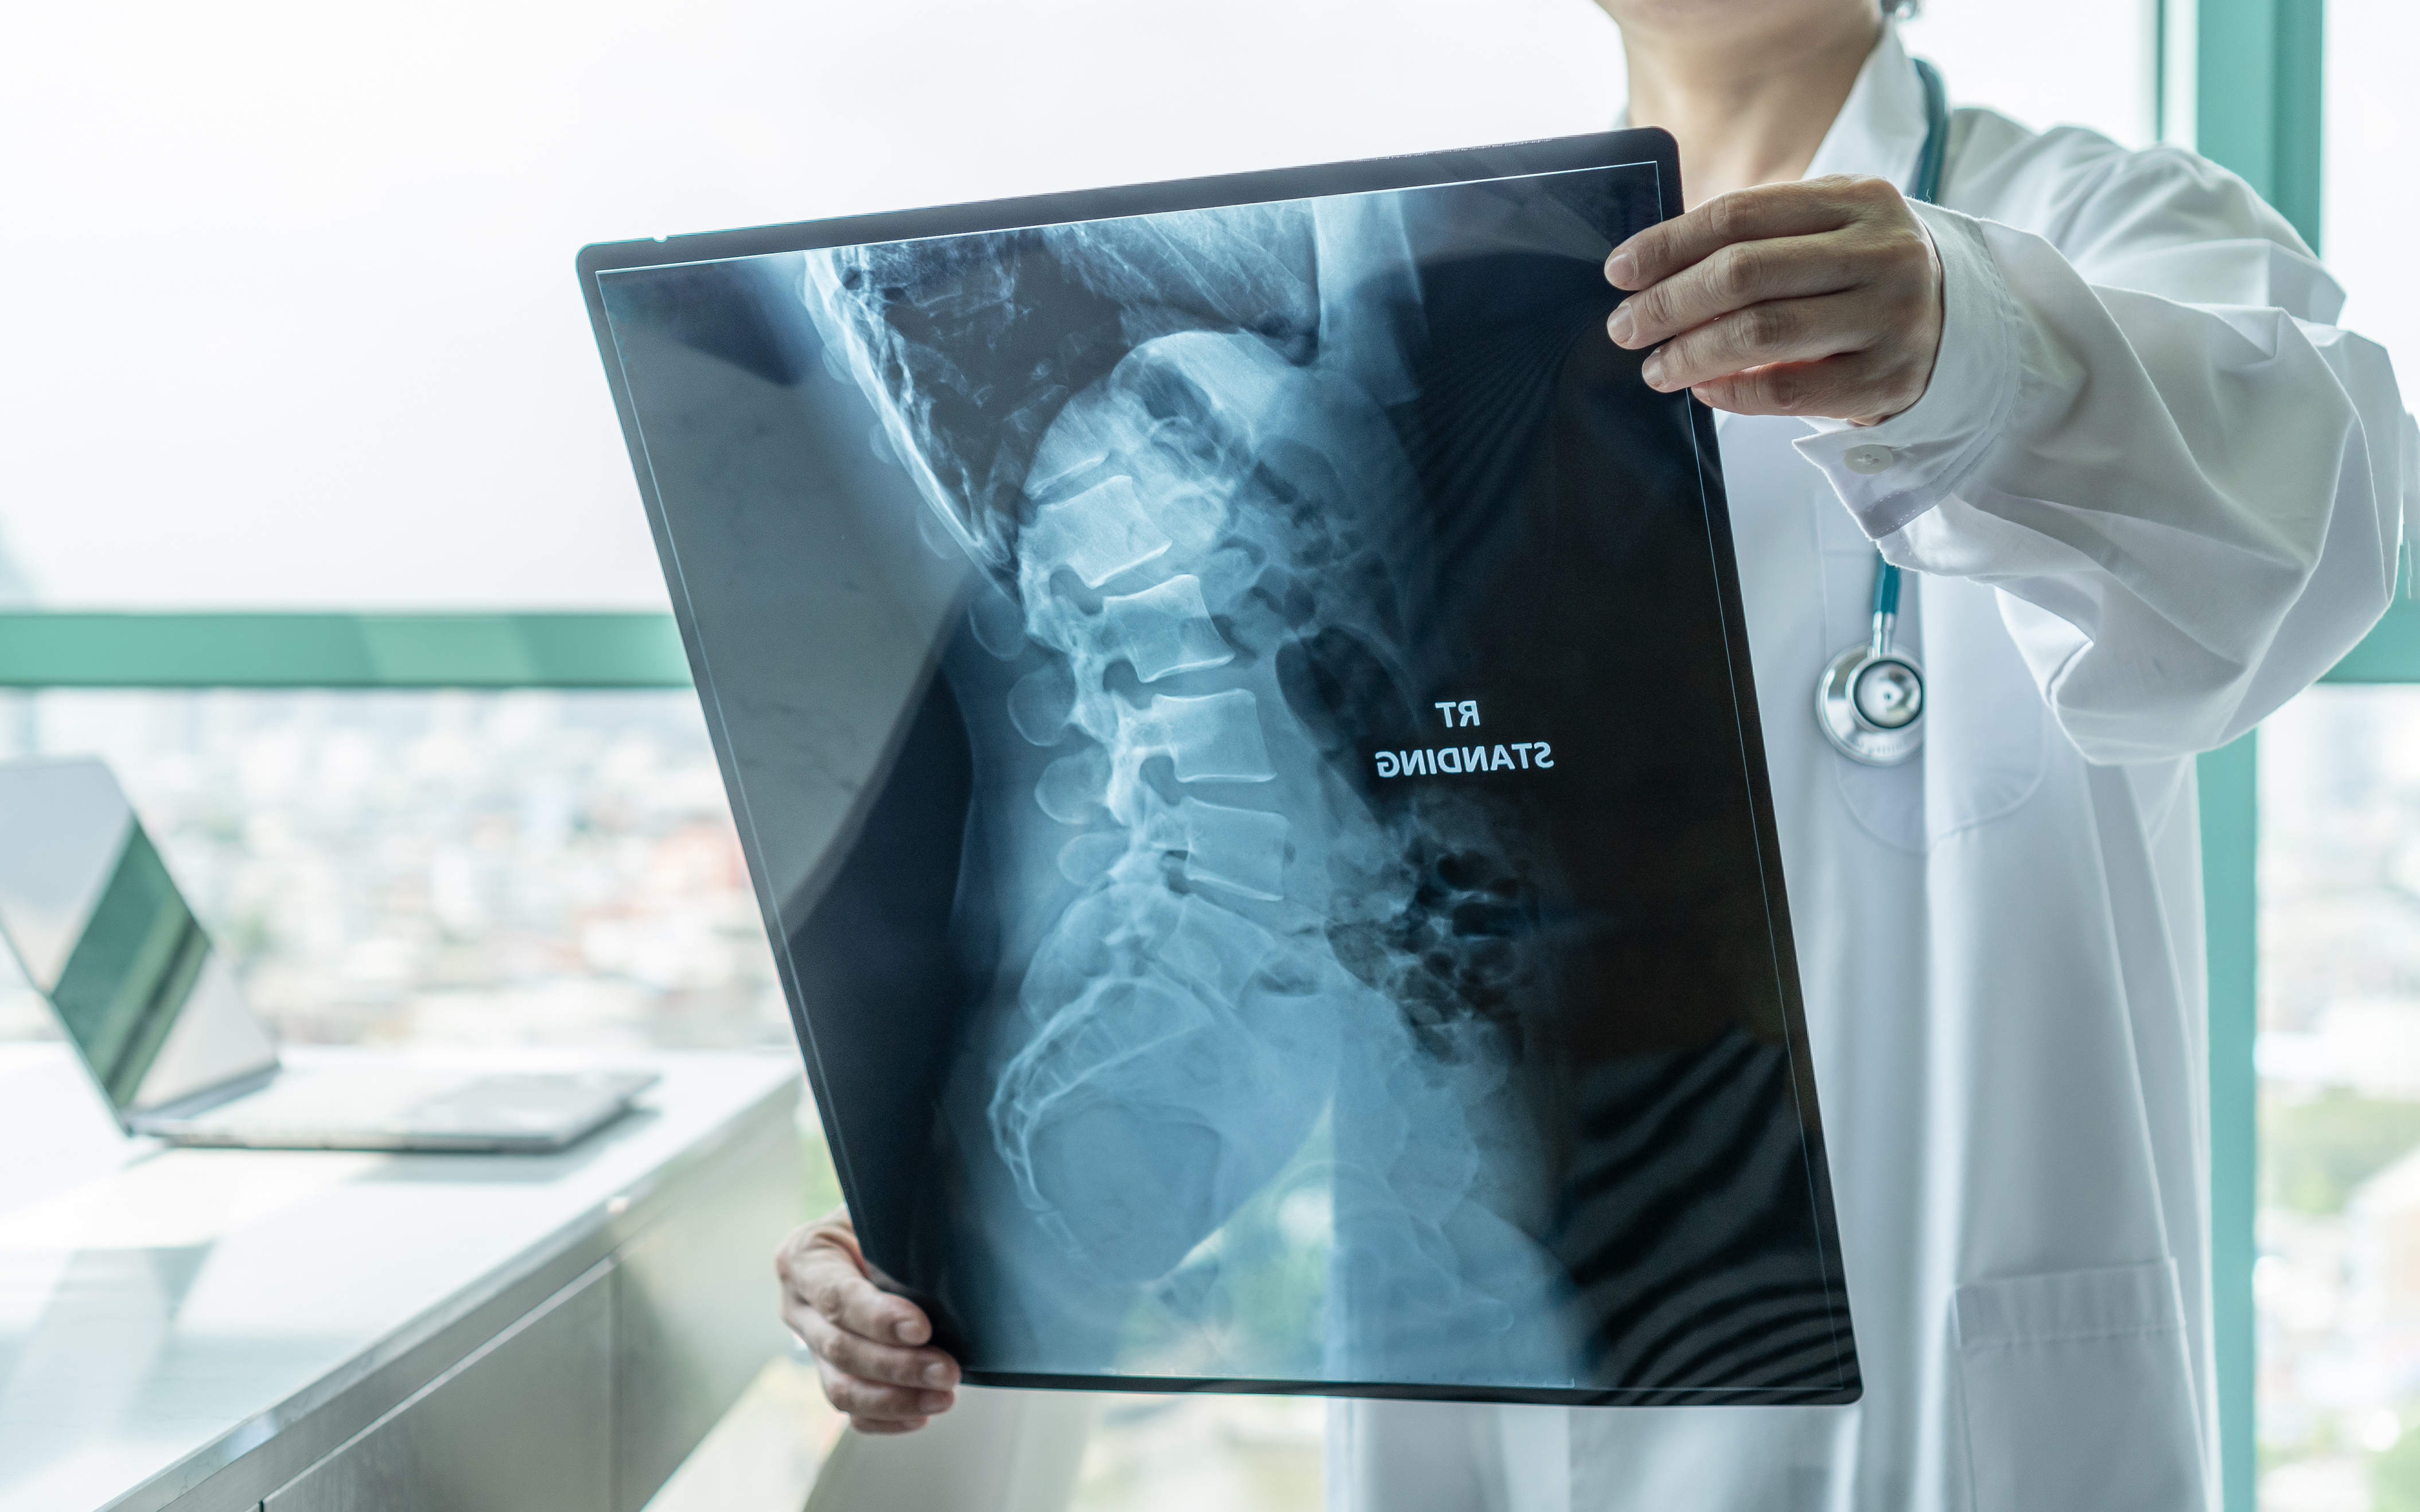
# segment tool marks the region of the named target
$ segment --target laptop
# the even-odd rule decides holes
[[[562,1149],[619,1117],[657,1076],[634,1072],[490,1074],[405,1067],[284,1068],[269,1032],[245,1005],[230,964],[213,948],[107,765],[94,758],[0,762],[0,930],[27,980],[44,996],[124,1129],[180,1145],[253,1149],[538,1152]]]

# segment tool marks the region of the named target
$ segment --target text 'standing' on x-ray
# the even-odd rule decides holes
[[[1378,778],[1466,775],[1521,770],[1548,770],[1556,765],[1550,742],[1537,741],[1378,750],[1373,757]],[[1478,702],[1448,700],[1433,703],[1449,728],[1467,728],[1481,724]]]

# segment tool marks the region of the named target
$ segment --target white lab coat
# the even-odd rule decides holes
[[[2080,129],[2035,134],[1987,110],[1958,111],[1942,208],[1920,208],[1946,268],[1946,332],[1931,386],[1915,408],[1871,429],[1726,416],[1721,440],[1866,1396],[1852,1408],[1599,1410],[1341,1403],[1331,1423],[1331,1506],[1363,1512],[2137,1512],[2217,1505],[2217,1441],[2210,1318],[2204,950],[2194,753],[2233,739],[2327,670],[2388,605],[2404,505],[2420,492],[2420,445],[2381,348],[2332,326],[2342,295],[2285,222],[2236,178],[2177,148],[2129,151]],[[1920,761],[1866,769],[1833,753],[1811,716],[1819,669],[1865,635],[1876,543],[1913,577],[1900,633],[1929,671],[1929,736]],[[1909,178],[1927,127],[1920,85],[1896,37],[1885,34],[1808,171]],[[1852,471],[1849,451],[1888,447],[1881,471]]]

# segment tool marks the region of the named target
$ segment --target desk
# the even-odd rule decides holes
[[[324,1508],[458,1512],[637,1512],[769,1357],[788,1342],[775,1317],[769,1252],[799,1216],[798,1068],[792,1056],[705,1053],[481,1057],[482,1067],[639,1066],[662,1073],[638,1111],[565,1151],[541,1157],[181,1150],[122,1136],[62,1045],[0,1045],[0,1512],[318,1512]]]

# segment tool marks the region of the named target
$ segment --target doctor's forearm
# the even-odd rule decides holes
[[[2178,755],[2229,740],[2334,664],[2386,607],[2408,476],[2410,424],[2381,351],[2357,337],[2271,309],[2210,306],[2092,283],[2049,241],[2008,227],[1928,210],[1944,256],[1947,311],[1941,363],[1923,402],[1880,427],[1808,438],[1801,448],[1829,472],[1852,513],[1895,562],[1929,573],[1970,578],[2000,589],[2003,615],[2062,728],[2091,760],[2121,763]]]

